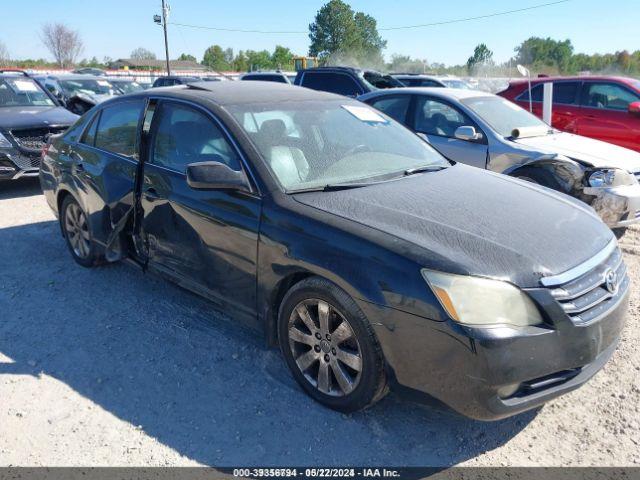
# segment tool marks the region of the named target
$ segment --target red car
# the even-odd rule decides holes
[[[622,77],[602,76],[580,77],[543,77],[532,80],[531,84],[533,113],[542,118],[543,83],[553,82],[553,103],[552,126],[560,130],[616,144],[640,152],[640,80]],[[498,94],[529,110],[528,81],[524,79],[510,82],[509,87]]]

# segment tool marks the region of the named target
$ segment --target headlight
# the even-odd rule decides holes
[[[13,148],[13,146],[5,136],[1,133],[0,134],[0,148]]]
[[[626,186],[635,184],[636,182],[634,175],[624,170],[618,169],[607,169],[605,170],[597,170],[591,173],[588,178],[588,182],[591,187],[607,187]]]
[[[454,320],[462,324],[492,326],[501,324],[505,325],[520,326],[536,325],[543,322],[541,315],[532,300],[520,289],[506,282],[462,275],[447,274],[423,268],[422,274],[448,315]]]

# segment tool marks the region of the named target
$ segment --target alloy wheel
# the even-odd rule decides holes
[[[351,325],[337,309],[325,301],[317,299],[306,299],[297,304],[289,317],[288,330],[289,346],[296,364],[308,382],[322,393],[337,397],[349,395],[357,386],[361,377],[363,363],[361,349]]]
[[[64,223],[66,236],[73,251],[76,256],[82,259],[88,258],[90,254],[90,237],[87,220],[85,215],[81,208],[75,203],[69,203],[65,215],[65,219]]]

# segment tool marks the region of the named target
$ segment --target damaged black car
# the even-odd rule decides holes
[[[628,307],[629,281],[614,235],[589,207],[567,196],[515,179],[447,161],[424,141],[392,119],[359,102],[336,95],[267,82],[219,82],[152,90],[106,101],[79,120],[66,134],[54,137],[44,152],[40,181],[49,205],[56,213],[71,256],[86,268],[120,259],[158,273],[211,300],[219,308],[259,331],[271,346],[278,345],[295,379],[310,396],[330,408],[353,412],[375,403],[391,388],[437,400],[472,418],[491,420],[516,414],[578,387],[598,372],[616,349]]]
[[[20,70],[0,70],[0,181],[17,179],[22,177],[37,176],[40,164],[41,150],[49,134],[57,134],[66,130],[78,117],[59,105],[36,81]]]

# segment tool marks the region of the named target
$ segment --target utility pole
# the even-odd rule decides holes
[[[162,13],[163,21],[162,21],[164,33],[165,50],[166,58],[166,65],[167,75],[169,76],[171,75],[169,57],[168,39],[167,32],[167,19],[169,10],[169,6],[165,4],[165,0],[162,0]]]

